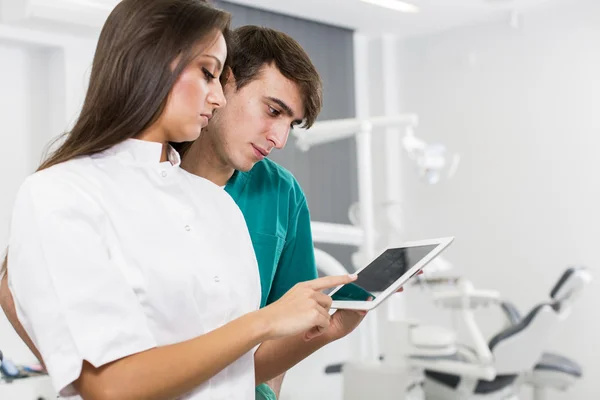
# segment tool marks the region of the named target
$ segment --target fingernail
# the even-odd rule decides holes
[[[355,279],[357,278],[357,274],[349,274],[349,276],[351,279]]]

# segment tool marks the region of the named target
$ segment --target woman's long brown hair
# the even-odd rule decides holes
[[[210,45],[220,31],[229,45],[230,14],[214,8],[202,0],[123,0],[114,9],[103,26],[95,53],[88,88],[81,112],[71,131],[60,137],[61,145],[39,166],[38,171],[76,158],[101,152],[127,139],[134,137],[152,125],[161,115],[172,87],[183,70],[197,54],[199,44]],[[185,152],[191,143],[174,144],[179,152]],[[7,257],[5,257],[0,270],[1,277],[7,268]],[[227,68],[230,63],[230,51],[228,51]],[[174,60],[178,60],[177,66],[171,68]]]

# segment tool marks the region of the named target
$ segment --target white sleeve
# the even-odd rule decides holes
[[[20,320],[42,355],[56,389],[64,395],[74,394],[70,385],[79,377],[84,359],[96,367],[157,346],[147,324],[141,305],[119,268],[113,264],[105,241],[106,215],[93,199],[70,183],[35,175],[26,181],[20,189],[13,212],[8,253],[9,284]]]

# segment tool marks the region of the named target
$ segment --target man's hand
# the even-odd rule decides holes
[[[258,349],[255,354],[255,361],[256,381],[257,385],[268,381],[286,371],[322,347],[349,334],[360,324],[366,315],[366,311],[346,310],[338,310],[327,319],[327,323],[322,326],[314,327],[295,336],[290,336],[278,339],[265,341]],[[329,310],[331,297],[327,296],[330,300],[326,310]]]
[[[334,341],[344,337],[358,327],[367,314],[367,311],[349,310],[336,310],[336,312],[331,316],[329,328],[324,333],[325,337],[330,341]],[[305,337],[306,340],[314,339],[312,338],[309,331]],[[424,271],[420,270],[417,275],[422,275]],[[402,287],[396,292],[398,293],[403,291]]]

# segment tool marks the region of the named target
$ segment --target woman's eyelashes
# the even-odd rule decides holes
[[[209,82],[215,79],[216,79],[215,75],[214,75],[204,67],[202,67],[202,70],[206,78]]]

